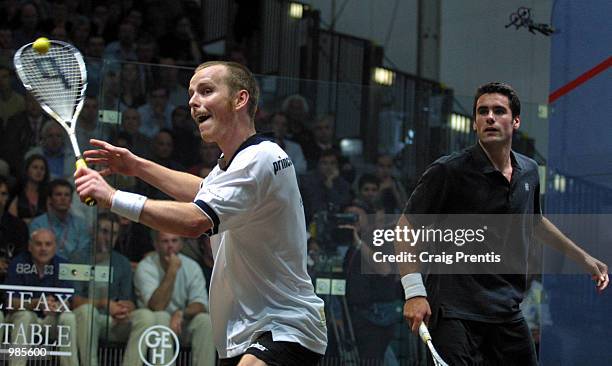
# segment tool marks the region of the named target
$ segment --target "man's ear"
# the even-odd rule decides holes
[[[248,103],[250,98],[249,93],[245,90],[243,89],[238,92],[235,99],[235,109],[237,110],[247,106]]]
[[[518,130],[520,126],[520,116],[516,115],[518,116],[513,117],[513,129]]]

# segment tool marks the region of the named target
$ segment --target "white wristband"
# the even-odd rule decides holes
[[[426,297],[427,295],[422,279],[422,275],[419,273],[412,273],[406,275],[401,278],[401,282],[404,289],[405,297],[406,301],[407,300],[414,297],[421,296]]]
[[[147,197],[141,195],[123,191],[117,190],[113,196],[111,206],[111,212],[115,213],[130,220],[135,222],[139,222],[139,218]]]

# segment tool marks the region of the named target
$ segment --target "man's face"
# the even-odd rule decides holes
[[[0,183],[0,212],[4,211],[7,205],[9,196],[9,192],[8,187],[6,184]]]
[[[96,246],[99,253],[107,253],[111,251],[114,246],[119,233],[119,223],[114,223],[109,220],[104,219],[98,221],[98,225]]]
[[[332,131],[330,119],[326,118],[319,121],[313,126],[313,132],[314,138],[316,142],[324,144],[328,144],[332,142],[333,135],[333,131]]]
[[[25,29],[35,29],[38,22],[38,16],[36,8],[31,4],[25,4],[22,8],[21,21]]]
[[[94,36],[90,38],[88,44],[88,52],[89,56],[96,57],[102,57],[104,52],[105,44],[104,40],[102,37]]]
[[[72,196],[71,191],[69,187],[61,186],[55,186],[51,195],[50,200],[50,205],[56,212],[64,214],[68,213],[70,209]]]
[[[368,202],[366,203],[372,204],[376,198],[377,194],[378,194],[379,188],[376,184],[372,183],[364,183],[360,189],[360,195],[363,201]]]
[[[160,232],[158,235],[157,240],[155,244],[156,250],[161,257],[169,256],[170,255],[179,253],[182,247],[182,241],[181,237],[175,234],[166,233]]]
[[[97,122],[98,116],[97,117],[98,111],[98,102],[96,98],[92,97],[87,97],[85,101],[80,115],[82,120],[88,122],[93,123]]]
[[[54,123],[47,128],[42,138],[42,144],[44,148],[48,151],[52,153],[58,153],[63,149],[64,145],[64,132],[60,126]]]
[[[377,159],[376,169],[377,173],[377,175],[380,179],[384,179],[391,176],[392,171],[393,167],[393,162],[391,157],[389,156],[382,156]]]
[[[197,72],[191,79],[189,88],[191,115],[198,126],[202,139],[207,142],[219,142],[229,137],[233,130],[236,122],[236,112],[234,108],[234,102],[231,96],[229,87],[226,82],[227,68],[222,65],[213,65]]]
[[[505,144],[511,142],[513,132],[519,128],[520,124],[520,116],[512,116],[508,98],[504,95],[496,93],[484,94],[478,98],[476,105],[476,114],[473,126],[480,141],[484,144]]]
[[[336,157],[332,155],[328,155],[330,156],[325,156],[320,158],[319,160],[318,167],[319,171],[322,175],[326,177],[330,176],[334,174],[338,171],[338,162]]]
[[[153,147],[154,154],[159,158],[164,159],[168,159],[172,155],[173,149],[173,140],[171,136],[166,132],[161,132],[156,135],[154,140]]]
[[[33,233],[29,243],[28,248],[35,262],[42,264],[49,264],[54,256],[56,252],[56,242],[54,234],[48,230],[43,229],[37,231]]]
[[[140,125],[140,117],[139,112],[135,109],[129,107],[122,115],[122,126],[125,131],[130,134],[134,134],[139,131]]]
[[[163,89],[156,89],[151,92],[150,98],[150,102],[154,110],[158,112],[158,113],[162,113],[164,110],[168,100],[167,94],[165,90]]]

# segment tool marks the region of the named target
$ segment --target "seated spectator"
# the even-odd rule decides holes
[[[0,176],[0,281],[3,282],[7,273],[8,265],[15,255],[25,251],[28,241],[28,229],[24,222],[18,218],[12,215],[8,212],[9,188],[8,182],[5,177]]]
[[[86,48],[82,49],[86,54],[85,60],[87,72],[88,82],[87,95],[98,96],[101,83],[102,71],[104,64],[103,55],[105,44],[104,38],[101,36],[93,35],[89,37]]]
[[[90,139],[94,138],[103,140],[107,140],[111,135],[109,127],[106,125],[99,124],[98,107],[98,98],[90,95],[85,98],[84,104],[78,119],[76,131],[76,136],[79,146],[82,151],[96,148],[89,144]]]
[[[321,211],[328,211],[331,205],[338,209],[350,203],[351,199],[351,193],[350,186],[339,174],[339,166],[338,168],[339,154],[334,150],[325,150],[320,154],[317,169],[303,177],[300,182],[300,191],[302,196],[307,224],[311,219],[314,214]]]
[[[312,126],[312,132],[313,140],[305,145],[302,144],[304,154],[308,163],[308,168],[311,169],[315,168],[320,154],[323,150],[334,149],[339,150],[339,145],[334,139],[334,115],[324,115],[316,120]]]
[[[150,138],[140,132],[141,120],[140,112],[133,108],[127,108],[122,114],[122,119],[121,130],[128,134],[131,138],[132,146],[131,150],[133,153],[143,157],[150,157],[150,149],[152,142]]]
[[[271,118],[271,123],[276,143],[286,152],[293,162],[296,172],[299,175],[306,173],[307,165],[300,145],[288,138],[288,121],[286,115],[280,112],[272,115]]]
[[[11,84],[14,74],[12,70],[6,66],[0,65],[0,131],[4,130],[6,124],[10,118],[24,111],[25,109],[25,104],[24,97],[13,89]]]
[[[136,29],[132,23],[125,21],[120,24],[118,32],[118,40],[110,43],[106,46],[104,53],[104,58],[108,60],[117,61],[135,61],[137,58],[135,42],[136,38]]]
[[[135,310],[134,298],[132,288],[132,270],[128,259],[113,249],[119,230],[117,218],[114,214],[101,214],[98,219],[94,265],[108,267],[112,274],[111,281],[106,284],[97,283],[92,288],[89,282],[80,282],[76,287],[76,294],[73,301],[76,320],[80,324],[92,325],[78,327],[78,348],[82,365],[98,366],[97,350],[99,337],[104,337],[113,342],[127,342],[123,360],[123,365],[143,365],[139,355],[139,338],[146,329],[155,325],[152,312],[147,309]],[[146,354],[148,348],[142,343],[142,354]]]
[[[210,365],[215,365],[215,349],[212,336],[212,328],[210,316],[208,312],[208,298],[206,290],[204,277],[200,268],[195,261],[179,253],[182,247],[182,239],[177,235],[161,232],[154,232],[154,245],[157,252],[144,258],[139,264],[135,274],[134,286],[139,307],[148,308],[154,312],[156,319],[156,324],[168,326],[176,333],[183,344],[192,344],[192,364],[197,366]]]
[[[35,4],[31,2],[23,2],[19,10],[19,14],[17,16],[18,23],[16,28],[13,33],[13,39],[15,46],[20,47],[36,39],[43,35],[40,31],[40,22],[41,18],[39,12],[39,10]]]
[[[16,296],[12,298],[12,303],[7,303],[5,309],[13,311],[7,315],[7,321],[15,326],[11,334],[11,343],[13,347],[28,346],[19,340],[24,338],[23,334],[34,324],[50,326],[54,329],[59,326],[63,326],[64,334],[57,336],[58,350],[69,354],[59,358],[61,366],[78,366],[77,341],[77,325],[74,314],[70,310],[70,295],[62,293],[38,292],[32,292],[32,301],[21,301],[20,297]],[[28,250],[16,256],[10,263],[6,281],[6,285],[17,286],[33,286],[51,288],[71,288],[73,284],[59,279],[60,264],[68,262],[56,253],[56,237],[51,230],[41,228],[32,232],[28,246]],[[9,366],[25,366],[28,361],[26,357],[10,357]]]
[[[308,129],[308,125],[310,117],[310,109],[307,100],[302,96],[298,94],[295,94],[288,97],[282,102],[281,111],[287,116],[289,123],[289,136],[295,141],[299,143],[303,148],[308,144],[312,142],[312,135]]]
[[[33,154],[26,159],[25,163],[25,167],[21,181],[19,184],[17,194],[10,204],[9,209],[10,214],[21,219],[26,223],[30,223],[33,218],[46,212],[47,208],[47,191],[49,180],[49,170],[46,159],[42,155]]]
[[[46,161],[45,165],[48,165],[49,175],[51,179],[62,179],[73,180],[73,175],[75,167],[75,161],[74,154],[71,147],[66,143],[66,134],[62,127],[54,121],[48,119],[45,122],[42,131],[41,142],[40,146],[33,147],[25,155],[27,160],[34,155],[41,155]]]
[[[132,221],[123,217],[119,217],[119,231],[115,246],[115,250],[128,258],[134,271],[136,269],[137,265],[145,256],[154,252],[154,248],[152,242],[149,228],[141,224]]]
[[[358,184],[358,194],[355,203],[359,206],[366,210],[367,214],[374,214],[380,209],[379,196],[379,182],[378,178],[374,175],[370,174],[363,174],[360,178]]]
[[[42,109],[33,96],[27,93],[25,97],[25,111],[19,113],[11,117],[4,126],[0,123],[0,157],[8,162],[13,169],[12,174],[17,175],[16,169],[20,167],[24,159],[26,152],[35,147],[41,142],[44,123]]]
[[[385,212],[389,214],[401,213],[408,198],[405,190],[401,183],[393,175],[393,167],[394,169],[393,158],[389,155],[382,155],[377,158],[376,167],[376,175],[380,183],[379,186],[379,197],[380,203]]]
[[[202,142],[199,149],[199,163],[189,168],[188,172],[192,174],[201,176],[201,169],[206,168],[212,169],[216,166],[221,155],[221,151],[216,143],[212,143]]]
[[[188,91],[178,80],[178,75],[179,69],[176,65],[175,59],[171,57],[161,57],[159,60],[159,64],[164,66],[159,68],[157,84],[168,91],[168,95],[169,103],[178,107],[188,107],[189,96]]]
[[[174,139],[170,130],[163,129],[158,132],[153,141],[151,157],[151,160],[163,166],[173,170],[184,171],[185,169],[183,165],[172,158],[174,147]],[[140,192],[148,197],[156,199],[172,199],[172,198],[157,188],[141,180],[138,180],[137,185],[137,191]]]
[[[144,90],[144,84],[141,80],[141,76],[137,64],[133,63],[123,63],[121,68],[120,77],[120,90],[119,107],[122,111],[128,108],[137,108],[146,103],[146,94]]]
[[[161,129],[172,127],[171,118],[174,105],[170,104],[168,100],[168,93],[166,89],[158,87],[151,90],[148,101],[146,104],[138,108],[141,118],[141,123],[140,132],[152,139]]]
[[[72,260],[82,257],[82,253],[90,251],[90,233],[87,223],[81,218],[72,214],[70,211],[72,200],[72,195],[74,190],[71,184],[67,180],[56,179],[49,184],[48,207],[48,212],[33,219],[29,227],[31,232],[41,228],[46,228],[52,230],[57,240],[57,253],[63,257]]]
[[[193,30],[191,22],[187,16],[180,16],[171,24],[175,25],[173,31],[167,33],[158,39],[158,44],[160,52],[160,56],[173,58],[179,65],[192,66],[198,65],[202,60],[202,54],[199,42]]]
[[[174,145],[180,148],[173,149],[173,158],[183,166],[192,166],[198,162],[198,155],[202,140],[199,132],[191,117],[189,108],[185,106],[180,106],[175,108],[172,114],[172,133],[174,141]]]

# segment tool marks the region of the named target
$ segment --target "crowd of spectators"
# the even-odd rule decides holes
[[[0,275],[16,283],[9,264],[24,261],[43,266],[55,263],[94,263],[110,265],[122,280],[121,284],[111,283],[102,291],[78,283],[62,285],[76,288],[76,295],[70,305],[80,326],[93,314],[93,334],[79,333],[77,344],[82,363],[96,358],[84,344],[97,344],[97,334],[107,334],[112,341],[127,342],[126,364],[136,364],[134,337],[149,324],[169,324],[188,344],[195,329],[204,331],[203,338],[210,338],[205,287],[191,288],[194,277],[202,284],[209,284],[213,260],[208,238],[190,240],[152,232],[144,226],[103,213],[98,216],[77,201],[73,186],[74,156],[64,131],[44,113],[36,101],[20,85],[11,64],[14,50],[40,36],[67,41],[79,48],[85,56],[89,83],[85,103],[77,123],[77,139],[82,150],[89,149],[89,138],[104,139],[167,167],[206,177],[216,164],[221,152],[215,144],[203,143],[189,113],[186,85],[194,66],[208,59],[198,38],[200,33],[195,2],[144,2],[146,7],[130,1],[81,2],[72,0],[5,1],[0,13],[0,219]],[[312,227],[316,214],[330,210],[369,215],[400,213],[407,198],[405,187],[394,175],[396,162],[393,156],[381,155],[372,166],[356,167],[343,155],[335,131],[335,114],[318,115],[301,94],[284,97],[275,111],[260,111],[256,117],[257,130],[275,140],[291,157],[299,180],[308,227]],[[362,239],[356,240],[345,252],[345,271],[353,271],[348,286],[350,307],[358,320],[357,329],[366,340],[369,326],[380,328],[379,336],[392,337],[389,326],[375,325],[361,310],[364,301],[374,302],[375,294],[357,295],[349,293],[369,279],[354,275],[360,271],[350,259],[362,251]],[[152,198],[167,199],[163,192],[132,177],[110,177],[119,189],[140,193]],[[239,47],[228,52],[228,59],[246,63],[246,57]],[[205,364],[210,361],[208,346],[197,348],[196,358]],[[32,249],[40,242],[47,242],[46,257],[38,259]],[[180,293],[157,293],[159,289],[171,282],[177,284]],[[363,351],[364,355],[380,359],[385,347]],[[28,317],[42,323],[49,314],[35,311]],[[117,111],[117,122],[100,114],[102,110]],[[399,281],[394,275],[381,279],[391,287]],[[59,281],[57,267],[49,282]],[[73,324],[75,319],[65,316],[61,320]],[[203,279],[192,274],[197,266]],[[180,325],[178,311],[186,322]],[[367,285],[375,292],[378,285]],[[174,278],[163,277],[173,272]]]

